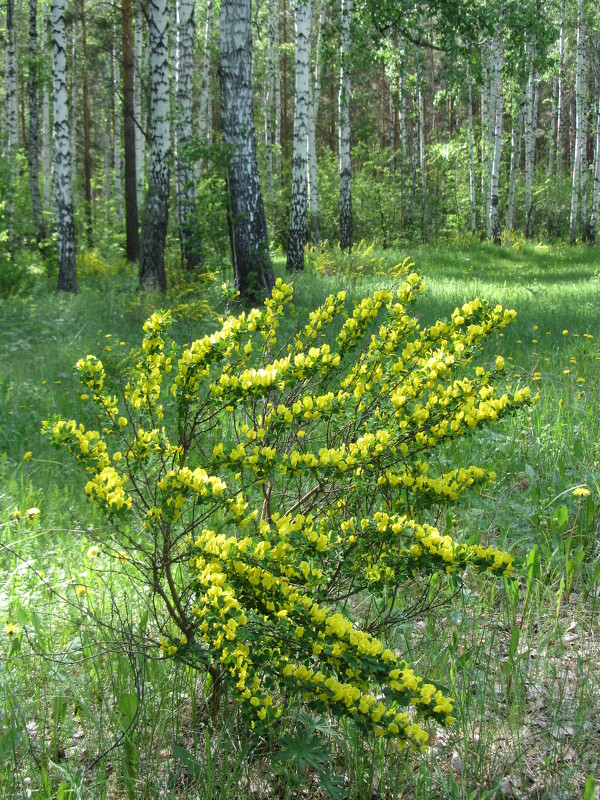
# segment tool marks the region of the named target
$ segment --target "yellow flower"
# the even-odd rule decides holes
[[[15,509],[12,513],[12,515],[11,515],[13,519],[18,520],[21,518],[21,513],[19,509]]]
[[[86,594],[86,589],[85,587],[80,585],[75,588],[75,593],[77,597],[81,597],[82,595]]]
[[[87,552],[87,557],[91,559],[96,557],[98,556],[100,552],[100,548],[96,545],[94,545],[89,548]]]
[[[19,633],[19,626],[15,624],[11,623],[7,623],[4,627],[3,631],[9,635],[13,635]]]
[[[562,331],[563,335],[568,335],[568,329],[565,329]]]
[[[585,497],[590,495],[590,492],[587,488],[583,487],[577,487],[572,491],[573,496],[578,497]]]
[[[84,401],[87,401],[89,398],[89,394],[85,393],[83,393],[80,395],[80,399]]]
[[[32,451],[26,451],[23,456],[23,460],[27,460],[31,459],[33,454]]]
[[[32,507],[27,509],[25,513],[28,520],[34,520],[40,513],[40,509],[36,507]]]

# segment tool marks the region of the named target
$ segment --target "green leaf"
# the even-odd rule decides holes
[[[53,702],[53,710],[52,712],[55,725],[58,725],[64,721],[67,709],[67,700],[63,692],[55,696]]]
[[[595,796],[595,792],[596,782],[594,775],[589,775],[586,780],[582,796],[582,800],[594,800]]]
[[[183,763],[196,778],[199,779],[203,776],[203,769],[201,764],[195,760],[191,753],[185,748],[178,745],[173,745],[173,756]]]
[[[121,716],[121,724],[123,730],[127,730],[131,725],[136,714],[138,705],[137,696],[133,693],[125,693],[120,697],[118,704],[118,710]]]
[[[12,727],[4,733],[0,739],[0,765],[6,760],[12,757],[14,757],[16,749],[22,737],[22,730],[17,727]]]

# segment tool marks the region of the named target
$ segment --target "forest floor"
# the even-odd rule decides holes
[[[302,733],[286,730],[289,760],[282,759],[281,738],[257,744],[227,701],[212,721],[206,713],[206,677],[168,659],[149,659],[141,668],[134,655],[102,647],[101,631],[83,642],[77,586],[88,586],[88,601],[110,624],[120,614],[111,597],[103,596],[104,572],[120,568],[116,560],[88,558],[101,524],[84,497],[85,474],[40,436],[41,421],[57,414],[93,421],[72,365],[81,357],[95,352],[115,374],[132,362],[141,337],[141,324],[156,302],[180,309],[172,337],[183,344],[215,327],[208,308],[218,308],[218,283],[204,285],[204,302],[180,281],[167,298],[138,297],[135,275],[121,263],[92,253],[80,262],[80,292],[75,296],[60,296],[40,277],[28,293],[0,301],[0,618],[0,774],[0,798],[185,799],[294,797],[381,798],[533,798],[555,800],[600,798],[600,716],[600,276],[598,248],[516,244],[512,246],[420,247],[401,252],[364,250],[349,258],[337,253],[309,254],[306,272],[295,277],[296,313],[286,321],[292,331],[329,292],[346,289],[354,299],[389,283],[393,266],[409,256],[427,286],[413,309],[423,324],[449,315],[455,307],[477,296],[516,309],[517,319],[492,346],[507,361],[506,383],[540,390],[537,404],[457,445],[451,454],[456,467],[476,464],[497,473],[497,481],[449,510],[454,537],[501,546],[515,554],[518,580],[499,584],[469,574],[463,593],[394,632],[394,643],[420,670],[443,683],[456,700],[456,725],[432,732],[430,748],[421,758],[401,753],[380,740],[370,741],[349,726],[332,727],[325,719]],[[145,698],[134,734],[121,735],[136,706],[141,680]],[[284,277],[282,258],[275,256],[277,273]],[[143,603],[143,598],[126,596],[126,603]]]

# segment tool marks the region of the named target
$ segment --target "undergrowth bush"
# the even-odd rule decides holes
[[[218,330],[182,349],[165,341],[171,314],[157,311],[145,322],[141,356],[126,383],[112,386],[100,360],[89,354],[77,364],[86,393],[91,394],[102,419],[100,430],[87,430],[73,419],[44,423],[44,432],[85,466],[89,475],[85,493],[107,516],[112,536],[90,549],[89,557],[116,556],[153,617],[149,628],[140,624],[127,633],[128,648],[160,647],[164,655],[211,673],[215,704],[226,687],[258,733],[264,733],[283,714],[299,708],[351,719],[362,731],[420,750],[428,743],[425,721],[453,724],[453,702],[441,686],[421,676],[384,640],[400,600],[423,588],[425,601],[441,586],[456,592],[466,567],[509,578],[513,570],[512,556],[493,547],[461,543],[432,525],[434,509],[459,499],[464,490],[494,478],[476,466],[443,472],[435,468],[435,450],[532,402],[527,387],[503,395],[496,387],[503,359],[486,368],[471,363],[483,340],[508,324],[515,314],[476,299],[453,312],[450,320],[422,329],[407,308],[422,289],[420,277],[411,273],[396,291],[378,290],[347,311],[345,292],[329,296],[296,334],[283,343],[278,340],[279,322],[292,300],[293,288],[279,281],[263,308],[222,319]],[[94,609],[84,592],[79,599],[88,616]]]

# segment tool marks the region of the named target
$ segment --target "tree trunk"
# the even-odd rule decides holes
[[[505,226],[506,230],[512,230],[514,227],[514,217],[516,194],[516,183],[519,171],[521,151],[522,131],[524,115],[524,105],[525,99],[522,91],[519,100],[515,98],[511,132],[511,152],[509,182],[509,190]]]
[[[66,34],[65,17],[67,0],[52,0],[51,11],[54,112],[54,175],[58,268],[58,280],[57,289],[73,293],[77,290],[76,269],[76,245],[72,188],[72,157],[68,106]]]
[[[482,75],[481,98],[481,191],[481,201],[482,205],[481,214],[481,228],[483,229],[489,216],[489,199],[490,195],[489,188],[490,164],[489,139],[490,121],[490,92],[491,88],[488,61],[488,56],[486,48],[482,46]]]
[[[351,250],[353,243],[353,219],[351,189],[350,132],[350,29],[352,10],[352,0],[342,0],[341,9],[340,75],[339,96],[339,168],[340,172],[339,189],[340,231],[340,246],[342,250]]]
[[[113,44],[112,55],[113,109],[112,107],[113,129],[114,133],[113,140],[113,164],[114,196],[115,217],[118,223],[122,223],[124,219],[123,202],[123,178],[121,144],[122,134],[121,126],[122,110],[119,103],[120,88],[119,71],[119,60],[117,57],[116,45]]]
[[[572,190],[570,224],[570,241],[573,245],[577,238],[580,192],[583,183],[582,178],[582,173],[585,169],[583,162],[585,155],[584,122],[585,102],[584,94],[586,90],[585,77],[585,34],[583,14],[583,0],[578,0],[577,29],[576,74],[575,103],[575,143],[572,178]],[[582,235],[584,232],[584,226],[582,222]],[[582,212],[582,220],[584,220],[584,216]]]
[[[468,92],[468,138],[469,160],[469,175],[470,197],[470,210],[471,232],[474,235],[476,231],[476,201],[475,178],[474,156],[473,143],[473,115],[472,92],[472,84],[469,79]]]
[[[14,0],[7,0],[6,24],[7,34],[5,90],[6,118],[6,157],[9,173],[8,177],[9,187],[7,192],[8,244],[9,252],[14,255],[15,236],[14,229],[14,186],[16,175],[18,140],[18,114],[17,81],[16,41]]]
[[[84,170],[84,191],[87,245],[91,248],[93,243],[92,194],[91,184],[92,180],[92,164],[90,134],[90,114],[89,107],[88,74],[87,30],[85,8],[85,0],[80,0],[80,5],[82,32],[82,64],[83,74],[82,95],[83,117],[83,132],[84,156],[83,160]]]
[[[42,119],[43,123],[42,146],[43,197],[43,205],[45,211],[50,211],[53,206],[52,179],[52,135],[50,115],[50,100],[47,81],[42,81]],[[41,50],[46,51],[48,43],[48,31],[47,8],[44,2],[41,5],[41,28],[43,45]]]
[[[134,52],[134,107],[135,155],[136,194],[138,217],[138,229],[140,213],[143,207],[145,184],[145,147],[146,139],[144,132],[143,120],[145,116],[143,112],[142,93],[143,20],[144,16],[140,0],[136,0],[135,7]]]
[[[563,100],[564,94],[563,79],[564,67],[564,34],[565,12],[565,0],[561,1],[561,17],[559,43],[558,87],[557,96],[557,106],[556,115],[557,119],[556,140],[556,148],[557,170],[558,175],[562,176],[563,156]]]
[[[126,254],[128,261],[137,262],[139,257],[139,228],[137,198],[136,156],[136,130],[135,107],[134,74],[134,41],[132,19],[132,0],[121,0],[123,76],[123,121],[124,143],[125,200],[126,246]]]
[[[169,184],[171,151],[170,130],[169,75],[168,50],[168,23],[167,0],[148,0],[150,64],[150,113],[151,125],[150,158],[147,195],[145,205],[139,275],[140,289],[166,291],[167,282],[164,262],[164,255],[169,207]]]
[[[199,126],[199,138],[201,146],[207,146],[211,144],[212,131],[211,127],[212,111],[210,75],[214,12],[214,4],[213,0],[208,0],[206,8],[206,17],[204,37],[204,53],[201,70],[201,88],[200,103]],[[204,165],[205,159],[201,158],[199,164],[201,169]]]
[[[193,84],[193,57],[195,24],[194,17],[194,0],[178,0],[177,5],[178,19],[179,65],[177,87],[177,137],[178,141],[176,171],[180,246],[182,267],[190,271],[197,269],[203,262],[200,239],[197,230],[195,184],[194,166],[190,157],[190,149],[193,137],[192,116]]]
[[[308,133],[308,195],[309,217],[309,237],[311,242],[316,245],[320,240],[319,196],[317,178],[316,124],[319,106],[321,86],[322,60],[322,33],[324,21],[325,1],[321,0],[317,36],[317,40],[315,56],[314,79],[312,90],[312,97],[309,104]]]
[[[588,241],[594,245],[597,231],[597,223],[600,200],[600,55],[599,51],[600,47],[600,35],[596,34],[594,47],[595,55],[594,107],[595,115],[595,136],[594,169],[592,204],[588,234]]]
[[[252,96],[251,3],[247,0],[221,0],[220,23],[220,63],[223,142],[229,151],[227,182],[230,202],[229,215],[230,240],[236,288],[245,302],[258,302],[274,287],[274,273],[269,253],[266,221],[258,171]]]
[[[289,273],[304,270],[304,250],[306,242],[307,220],[307,168],[308,146],[308,120],[310,101],[311,13],[311,0],[296,0],[295,29],[296,36],[295,47],[295,92],[291,207],[286,269]]]
[[[27,150],[29,169],[29,181],[34,223],[37,233],[37,239],[38,245],[46,236],[46,232],[39,183],[39,166],[40,168],[38,82],[39,78],[38,59],[37,1],[38,0],[29,0],[29,64],[28,87],[29,125],[27,141]]]
[[[495,104],[492,110],[492,118],[494,122],[494,142],[491,175],[490,180],[490,211],[488,221],[487,236],[496,244],[500,244],[501,238],[498,205],[498,191],[503,123],[502,65],[502,42],[500,38],[493,40],[492,49],[492,72],[491,79],[496,88],[494,92]]]
[[[524,233],[527,238],[531,238],[533,234],[533,192],[536,128],[537,120],[535,116],[535,76],[533,64],[533,48],[528,48],[531,62],[526,93],[524,121],[525,155],[525,220]]]

